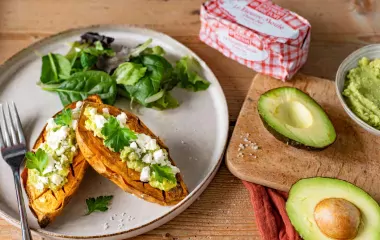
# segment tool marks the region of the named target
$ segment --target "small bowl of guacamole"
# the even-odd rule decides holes
[[[336,77],[336,88],[339,99],[348,115],[358,124],[369,132],[380,136],[380,43],[363,47],[351,54],[343,61],[338,70]]]

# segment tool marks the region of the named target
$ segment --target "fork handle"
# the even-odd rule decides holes
[[[12,169],[13,171],[16,194],[18,205],[20,217],[22,235],[22,239],[25,240],[32,240],[30,229],[28,225],[26,211],[23,198],[21,185],[19,169]]]

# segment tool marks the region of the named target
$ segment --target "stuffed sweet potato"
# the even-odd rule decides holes
[[[37,219],[39,225],[43,228],[53,221],[62,211],[78,188],[88,166],[88,164],[77,146],[75,138],[75,129],[80,112],[81,107],[81,103],[77,102],[69,105],[50,119],[38,138],[35,143],[32,152],[27,153],[26,158],[26,166],[22,174],[23,185],[29,198],[29,207]],[[83,101],[88,102],[101,103],[101,99],[94,95]]]
[[[188,190],[180,174],[178,169],[169,155],[168,149],[161,140],[157,137],[133,114],[111,106],[97,103],[84,103],[76,131],[76,136],[79,147],[82,153],[90,165],[100,174],[112,181],[125,191],[148,201],[162,205],[174,205],[180,201],[188,195]]]

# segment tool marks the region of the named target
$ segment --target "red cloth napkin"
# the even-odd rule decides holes
[[[301,240],[298,234],[293,227],[287,215],[285,208],[285,203],[288,196],[287,193],[268,188],[249,182],[243,181],[243,183],[248,190],[250,194],[251,202],[253,206],[256,222],[258,228],[262,238],[262,240]]]

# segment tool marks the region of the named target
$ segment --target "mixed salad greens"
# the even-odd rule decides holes
[[[149,47],[152,41],[151,39],[134,48],[130,48],[123,46],[117,52],[111,48],[114,39],[97,33],[89,32],[81,36],[81,40],[73,43],[69,52],[65,55],[50,53],[42,57],[42,67],[39,85],[43,90],[57,92],[64,106],[76,101],[85,100],[89,95],[98,94],[105,104],[114,105],[117,96],[129,98],[131,103],[136,102],[146,107],[162,110],[176,107],[180,104],[169,92],[177,86],[195,92],[207,89],[210,83],[198,74],[200,67],[199,63],[193,58],[188,56],[183,57],[173,65],[165,58],[165,50],[159,46]]]

